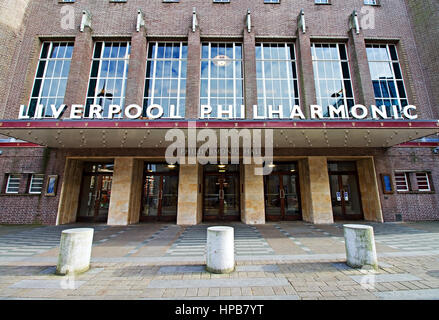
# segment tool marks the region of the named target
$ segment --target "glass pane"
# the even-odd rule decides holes
[[[296,183],[297,175],[283,175],[283,188],[285,196],[284,204],[285,208],[285,215],[295,215],[300,214],[300,201]]]
[[[144,185],[143,196],[144,197],[142,215],[145,216],[157,216],[158,214],[160,185],[160,181],[161,177],[159,176],[146,176]]]
[[[342,175],[342,195],[344,202],[346,215],[357,215],[361,214],[360,200],[358,187],[357,180],[355,175]]]
[[[97,176],[84,176],[82,183],[82,189],[80,199],[80,209],[78,213],[79,217],[93,217],[95,213],[95,206],[98,193],[97,186]]]
[[[161,215],[166,216],[177,216],[178,192],[178,176],[163,176],[163,181],[162,202]]]
[[[339,187],[338,175],[331,175],[329,176],[330,180],[330,185],[331,199],[333,211],[333,216],[338,216],[342,215],[342,206],[341,195],[341,191]]]
[[[239,208],[239,178],[236,176],[225,176],[223,181],[224,197],[224,214],[229,216],[234,215],[240,215]]]
[[[110,201],[112,181],[112,176],[97,176],[99,192],[98,197],[97,209],[98,211],[98,220],[102,221],[106,221],[107,220]]]
[[[276,215],[280,216],[281,214],[280,188],[279,179],[279,175],[270,175],[265,177],[265,211],[267,215]]]
[[[204,194],[204,215],[219,215],[220,211],[220,187],[219,176],[213,175],[205,175]]]

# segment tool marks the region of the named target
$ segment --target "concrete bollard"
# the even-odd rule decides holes
[[[75,229],[70,229],[62,231],[60,245],[57,268],[55,273],[61,275],[82,273],[86,271],[90,268],[90,264],[92,245],[94,229],[90,228],[77,228]]]
[[[364,225],[348,224],[343,225],[347,260],[347,265],[353,268],[371,267],[374,269],[378,269],[378,263],[374,238],[373,227]]]
[[[209,227],[207,230],[207,256],[206,258],[207,262],[206,271],[213,273],[228,273],[233,272],[235,268],[234,245],[234,231],[233,227],[215,226],[217,227]]]

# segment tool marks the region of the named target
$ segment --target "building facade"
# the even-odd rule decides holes
[[[437,14],[428,14],[435,2],[422,6],[411,0],[282,0],[278,1],[250,0],[216,1],[212,0],[40,1],[21,1],[19,18],[13,1],[3,0],[1,13],[0,120],[0,223],[29,223],[62,224],[81,222],[105,222],[111,225],[124,225],[142,222],[166,221],[188,226],[207,221],[240,221],[250,224],[261,224],[267,221],[300,220],[320,224],[343,220],[393,221],[437,220],[439,216],[439,195],[434,191],[439,182],[438,155],[439,109],[436,88],[438,66],[434,59],[436,39],[417,35],[431,27],[438,31]],[[264,164],[244,162],[242,145],[239,163],[170,163],[166,161],[167,135],[171,130],[179,130],[185,138],[205,132],[218,135],[225,129],[232,136],[246,132],[273,132],[273,159]],[[375,106],[389,117],[351,117],[356,105]],[[130,105],[142,106],[141,115],[135,119],[117,118]],[[322,105],[322,117],[312,117],[311,105]],[[296,104],[303,110],[303,117],[289,117]],[[152,105],[161,105],[164,114],[156,119]],[[258,176],[257,171],[263,165],[270,168],[271,174]],[[417,120],[404,108],[416,105]],[[64,103],[64,113],[57,114]],[[118,104],[122,110],[111,109]]]

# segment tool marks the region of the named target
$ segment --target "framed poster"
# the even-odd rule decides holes
[[[56,191],[57,185],[58,175],[49,175],[48,178],[46,187],[46,191],[45,195],[48,196],[56,196]]]
[[[384,194],[393,194],[394,192],[393,187],[393,183],[392,178],[390,174],[381,174],[381,180]]]

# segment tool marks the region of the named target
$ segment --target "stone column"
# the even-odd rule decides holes
[[[241,202],[242,206],[241,211],[241,221],[246,224],[265,224],[265,213],[264,190],[264,176],[260,175],[255,175],[254,171],[257,165],[251,164],[240,166],[244,169],[243,178],[244,191],[242,194],[243,199]]]
[[[326,157],[314,156],[299,161],[300,188],[301,192],[302,208],[303,220],[309,222],[317,224],[330,224],[334,222],[333,217],[330,189],[327,161]]]
[[[255,39],[255,35],[253,30],[249,33],[245,28],[243,38],[244,40],[243,45],[244,73],[244,97],[246,117],[248,119],[253,119],[253,105],[257,105],[257,91],[256,68],[256,55],[255,48],[256,44]]]
[[[126,91],[125,106],[132,104],[136,104],[143,107],[144,90],[146,73],[146,65],[147,47],[146,32],[143,26],[138,33],[136,30],[132,35],[131,40],[131,51],[128,69]]]
[[[178,198],[177,223],[179,225],[195,225],[202,222],[202,195],[201,191],[202,171],[202,166],[197,164],[193,165],[180,165],[179,177]]]
[[[353,84],[355,103],[364,105],[368,108],[375,103],[373,86],[368,62],[365,41],[363,34],[356,34],[354,29],[349,30],[349,41],[347,47],[351,72],[351,76]]]
[[[311,42],[309,33],[304,33],[298,29],[297,34],[296,56],[297,65],[299,72],[300,101],[302,109],[306,116],[309,116],[309,106],[317,103],[313,67],[312,57],[311,50]]]
[[[197,119],[199,114],[200,93],[201,55],[201,47],[200,32],[198,28],[195,32],[189,31],[188,38],[188,46],[187,69],[186,96],[186,110],[185,119]]]
[[[89,80],[90,70],[93,53],[93,46],[92,31],[90,28],[86,27],[83,32],[79,32],[75,40],[69,75],[68,77],[64,101],[67,106],[63,116],[65,118],[69,117],[71,105],[74,104],[84,104],[86,100]]]
[[[141,200],[142,178],[143,178],[142,171],[143,170],[142,161],[134,158],[116,158],[115,162],[112,185],[109,211],[108,216],[108,225],[125,225],[137,223],[139,221]]]
[[[378,184],[374,162],[373,158],[369,158],[365,159],[361,159],[357,161],[357,167],[359,182],[362,206],[364,217],[365,220],[372,221],[383,222],[383,217],[380,198],[379,193]]]
[[[78,207],[80,191],[82,179],[83,166],[83,162],[79,160],[71,159],[66,159],[66,162],[63,177],[62,175],[62,184],[60,198],[58,207],[58,211],[56,223],[57,225],[73,223],[76,222]],[[59,180],[58,183],[61,183]]]

